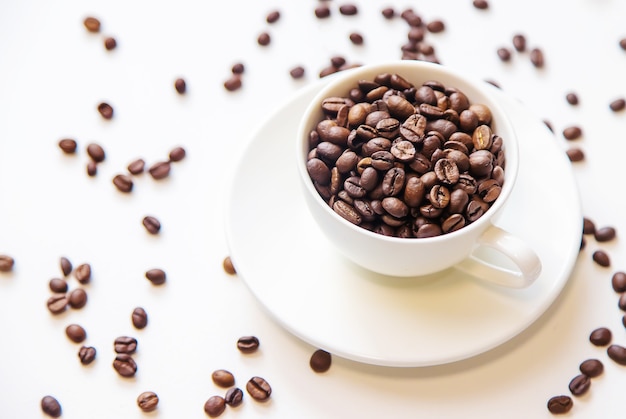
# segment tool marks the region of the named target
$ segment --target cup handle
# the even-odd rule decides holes
[[[529,286],[539,277],[542,267],[541,261],[537,255],[527,244],[517,237],[496,226],[494,224],[479,237],[478,244],[494,249],[508,257],[517,267],[518,271],[505,268],[484,261],[473,254],[455,266],[457,268],[481,280],[512,288],[525,288]]]

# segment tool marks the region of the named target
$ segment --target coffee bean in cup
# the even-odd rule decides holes
[[[306,167],[318,193],[336,213],[352,223],[377,233],[406,238],[425,238],[453,232],[479,219],[491,206],[498,197],[504,182],[505,157],[502,138],[493,130],[491,111],[486,105],[472,102],[460,89],[432,80],[417,86],[398,74],[383,73],[370,80],[361,80],[343,96],[329,97],[322,101],[321,106],[324,116],[310,132]]]

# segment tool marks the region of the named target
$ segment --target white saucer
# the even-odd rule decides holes
[[[261,304],[278,323],[303,340],[334,355],[369,364],[402,367],[429,366],[460,360],[482,353],[507,341],[531,325],[554,301],[568,280],[579,250],[582,231],[581,205],[570,162],[545,125],[520,104],[494,88],[504,107],[510,114],[520,140],[520,166],[518,183],[498,224],[527,241],[539,255],[543,264],[542,274],[532,286],[523,290],[513,290],[484,284],[454,269],[423,278],[390,278],[365,271],[335,253],[331,245],[316,227],[304,203],[293,156],[293,143],[301,114],[324,80],[303,89],[272,116],[253,136],[237,168],[230,196],[226,229],[231,255],[238,273]]]

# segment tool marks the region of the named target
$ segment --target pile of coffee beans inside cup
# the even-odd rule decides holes
[[[379,74],[372,80],[360,80],[345,97],[328,97],[320,104],[325,116],[309,134],[309,151],[306,164],[309,175],[321,197],[343,218],[368,230],[385,235],[406,238],[426,238],[453,232],[479,219],[499,196],[504,182],[505,157],[502,138],[493,131],[491,110],[484,104],[472,103],[461,90],[434,80],[416,86],[399,74]]]

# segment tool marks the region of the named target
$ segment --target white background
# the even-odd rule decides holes
[[[205,399],[225,392],[211,382],[210,373],[219,367],[233,371],[241,388],[253,374],[266,378],[274,389],[270,403],[259,404],[247,397],[240,408],[226,410],[223,417],[418,417],[551,418],[545,406],[551,395],[566,394],[581,361],[596,356],[606,367],[585,396],[576,399],[570,417],[624,417],[623,393],[626,371],[589,343],[588,334],[600,325],[612,329],[615,343],[626,344],[626,335],[610,280],[613,272],[624,269],[626,252],[620,236],[626,229],[623,192],[626,112],[612,113],[607,106],[613,99],[626,96],[626,54],[617,43],[626,36],[626,2],[615,0],[575,0],[564,2],[491,0],[489,10],[475,10],[470,0],[430,1],[356,1],[360,14],[349,18],[338,13],[339,1],[330,1],[332,17],[323,21],[314,17],[315,0],[201,1],[4,1],[0,5],[0,253],[13,255],[17,263],[12,274],[0,274],[0,418],[39,418],[39,400],[48,393],[59,398],[65,418],[202,418]],[[401,369],[370,366],[334,357],[331,369],[323,375],[312,372],[307,364],[314,348],[290,335],[265,315],[240,279],[223,273],[222,260],[228,253],[224,231],[224,207],[233,168],[254,129],[303,86],[315,82],[332,55],[341,55],[354,64],[398,59],[409,28],[402,19],[385,20],[379,11],[390,4],[399,12],[410,6],[426,20],[443,19],[447,29],[441,34],[426,34],[442,63],[498,83],[505,92],[525,103],[541,119],[549,120],[564,151],[571,144],[585,149],[586,161],[574,164],[585,215],[601,226],[616,226],[619,237],[608,244],[589,240],[564,291],[551,308],[525,332],[500,347],[471,359],[443,366]],[[46,309],[49,279],[60,275],[59,257],[66,256],[76,265],[88,261],[94,270],[86,307],[53,317]],[[187,149],[187,159],[173,165],[170,179],[156,183],[146,174],[136,179],[134,192],[128,196],[116,191],[110,180],[132,160],[142,156],[149,164],[162,159],[178,144]],[[132,380],[122,379],[111,369],[113,339],[126,334],[139,338],[138,375]],[[541,47],[547,64],[541,71],[532,66],[527,53],[514,53],[510,63],[500,63],[495,49],[510,46],[514,33],[524,33],[530,47]],[[87,343],[98,348],[97,362],[86,368],[77,361],[78,346],[63,335],[68,323],[79,323],[87,329]],[[99,142],[108,155],[95,178],[86,176],[86,145]],[[136,395],[150,389],[162,398],[156,413],[144,414],[135,406]],[[235,62],[244,62],[243,89],[232,94],[222,86]],[[251,334],[261,338],[260,351],[243,357],[234,346],[238,337]],[[150,325],[140,332],[132,328],[129,316],[136,305],[148,311]],[[160,219],[164,227],[159,237],[148,236],[140,222],[148,213]],[[169,282],[157,289],[142,274],[152,266],[165,269]],[[62,155],[56,143],[63,137],[76,138],[80,148],[75,156]],[[574,124],[582,126],[584,135],[574,145],[563,139],[561,129]],[[610,254],[613,266],[604,269],[591,262],[592,251],[601,248]],[[88,34],[81,21],[90,14],[102,21],[101,34]],[[95,109],[105,99],[115,108],[114,120],[104,121]],[[187,79],[189,93],[180,97],[172,86],[177,76]],[[308,72],[303,80],[293,81],[287,72],[298,64]],[[347,35],[356,30],[365,36],[364,46],[352,46]],[[260,48],[255,39],[264,30],[272,35],[271,45]],[[118,40],[118,49],[105,51],[102,39],[110,34]],[[265,23],[265,15],[276,8],[282,16],[273,26]],[[569,91],[577,92],[581,104],[571,107],[564,98]],[[547,170],[542,188],[558,189]],[[569,208],[545,208],[546,212],[565,211]]]

